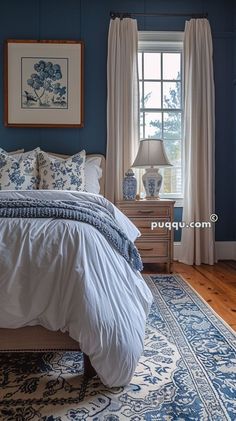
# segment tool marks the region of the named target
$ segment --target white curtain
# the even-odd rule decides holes
[[[214,196],[215,192],[214,173],[214,149],[215,127],[214,90],[213,67],[212,53],[213,55],[211,31],[208,20],[204,19],[192,19],[186,23],[184,41],[185,107],[184,127],[185,147],[185,181],[183,215],[183,220],[187,223],[194,221],[197,222],[210,221],[210,215],[214,213]],[[194,264],[199,265],[202,263],[209,264],[214,264],[214,222],[211,228],[186,228],[182,230],[181,253],[180,261],[190,265]]]
[[[121,19],[117,18],[110,21],[108,40],[107,81],[107,142],[106,165],[106,190],[105,194],[108,199],[113,202],[122,198],[122,183],[124,174],[130,167],[133,162],[137,152],[138,146],[139,119],[138,88],[138,65],[137,61],[138,43],[138,38],[137,21],[130,18]]]

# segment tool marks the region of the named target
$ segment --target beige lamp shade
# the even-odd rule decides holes
[[[160,167],[173,166],[169,161],[164,148],[164,144],[162,139],[144,139],[139,141],[140,143],[138,152],[132,167],[148,168],[153,167]]]
[[[165,151],[163,141],[162,139],[144,139],[140,141],[139,149],[135,160],[132,167],[146,168],[146,172],[142,177],[142,179],[146,193],[146,199],[159,199],[159,193],[161,188],[162,182],[162,176],[159,172],[159,168],[162,167],[171,166]]]

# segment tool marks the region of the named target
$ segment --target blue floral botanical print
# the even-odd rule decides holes
[[[35,61],[35,58],[27,57],[22,57],[21,63],[22,73],[22,108],[29,108],[34,109],[41,108],[68,108],[68,97],[67,93],[68,77],[68,58],[54,59],[50,59],[50,60],[43,58],[39,60]],[[25,74],[27,78],[24,80]]]
[[[38,154],[39,173],[40,179],[39,188],[42,189],[69,190],[74,190],[83,191],[85,187],[85,175],[84,171],[85,159],[85,151],[82,151],[76,154],[69,158],[64,160],[53,157],[42,151],[41,150]]]
[[[26,190],[37,189],[38,185],[38,176],[37,157],[37,153],[38,149],[29,152],[21,155],[19,159],[17,159],[6,152],[0,148],[0,190]]]

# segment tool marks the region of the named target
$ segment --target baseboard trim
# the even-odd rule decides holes
[[[236,242],[234,241],[217,241],[215,242],[216,252],[216,260],[236,260]],[[175,242],[174,245],[174,260],[179,260],[181,251],[181,242]]]
[[[178,261],[180,257],[181,247],[181,242],[174,242],[174,260],[177,260]]]
[[[233,241],[229,242],[218,241],[215,243],[216,247],[216,256],[217,260],[236,260],[236,242]]]

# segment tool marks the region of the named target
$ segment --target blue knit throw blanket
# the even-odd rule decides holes
[[[72,201],[25,199],[11,199],[7,200],[0,200],[0,218],[44,218],[67,219],[88,223],[98,229],[104,236],[126,260],[136,270],[141,271],[143,267],[141,259],[137,249],[133,243],[120,228],[112,214],[105,208],[98,204],[84,203]]]

